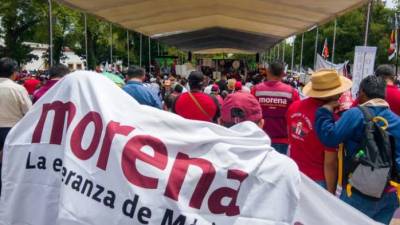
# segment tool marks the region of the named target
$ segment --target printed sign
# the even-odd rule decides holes
[[[353,84],[352,89],[352,97],[355,98],[358,92],[361,81],[366,77],[374,74],[374,67],[377,48],[378,47],[372,47],[356,46],[355,49],[355,53],[353,70],[352,77]]]

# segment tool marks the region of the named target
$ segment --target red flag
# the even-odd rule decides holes
[[[328,46],[327,39],[325,39],[324,46],[322,52],[322,56],[325,60],[326,59],[329,57],[329,51]]]
[[[395,35],[395,31],[393,30],[390,36],[390,45],[388,51],[388,53],[389,61],[393,59],[396,56],[397,52],[397,45]]]

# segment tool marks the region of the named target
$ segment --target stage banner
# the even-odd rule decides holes
[[[295,163],[290,159],[272,149],[269,137],[253,123],[245,122],[228,129],[215,124],[188,120],[171,113],[141,105],[106,78],[93,72],[80,71],[66,76],[35,104],[31,110],[11,131],[7,138],[3,156],[2,189],[0,204],[0,225],[83,225],[94,224],[121,225],[259,225],[282,224],[334,224],[338,221],[350,221],[339,224],[374,224],[369,219],[327,193],[312,182],[301,176]],[[311,218],[319,218],[318,223]]]
[[[374,67],[377,48],[377,47],[356,46],[355,49],[354,63],[353,68],[352,79],[353,83],[352,90],[352,97],[355,99],[359,89],[359,86],[361,82],[366,76],[373,75],[374,73]]]

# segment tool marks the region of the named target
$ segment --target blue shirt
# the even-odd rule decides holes
[[[328,147],[335,147],[342,143],[344,143],[346,150],[346,158],[353,158],[354,154],[360,149],[362,138],[364,135],[364,117],[360,109],[356,107],[344,112],[340,119],[335,122],[333,115],[329,110],[321,107],[318,110],[316,114],[315,128],[321,142]],[[373,116],[380,116],[386,119],[389,125],[387,129],[388,133],[395,139],[396,147],[395,145],[396,165],[399,170],[400,168],[400,117],[394,114],[391,110],[386,107],[367,107]]]
[[[123,90],[133,97],[133,98],[141,104],[150,106],[155,107],[161,109],[161,103],[159,98],[147,87],[143,85],[143,83],[136,81],[128,81],[126,85],[123,88]]]

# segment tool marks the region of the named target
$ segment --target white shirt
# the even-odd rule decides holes
[[[14,82],[10,79],[6,78],[0,78],[0,127],[13,127],[27,112],[32,105],[32,103],[29,97],[28,93],[24,87]]]
[[[205,86],[204,93],[209,94],[211,94],[212,89],[212,85],[208,85],[206,88]]]

